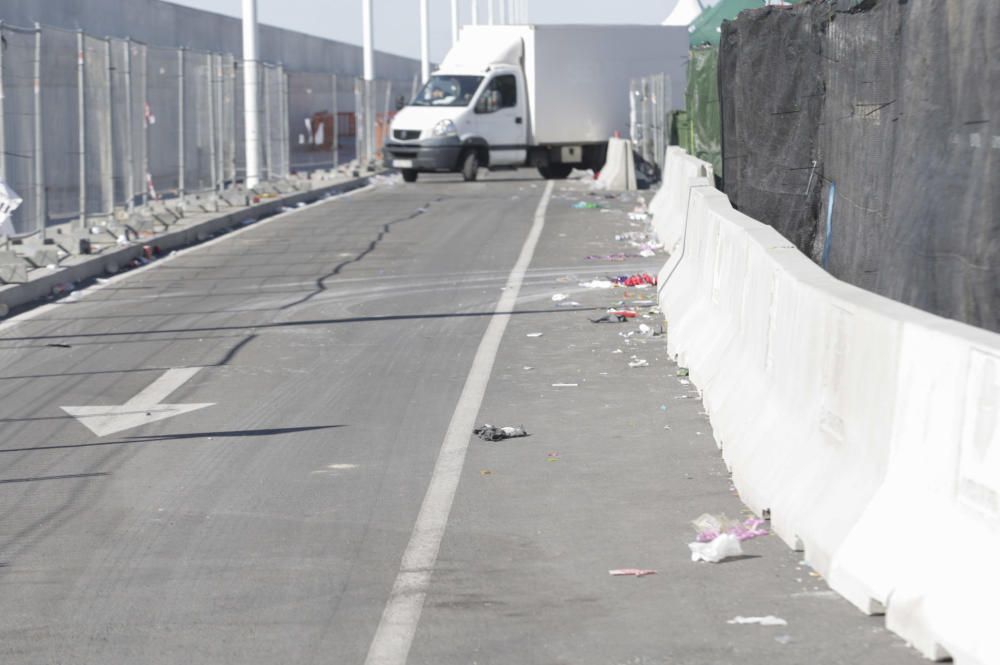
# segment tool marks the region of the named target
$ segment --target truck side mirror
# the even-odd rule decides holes
[[[500,105],[500,95],[498,90],[489,90],[484,92],[477,102],[475,108],[475,113],[480,114],[484,114],[493,113],[497,111]]]

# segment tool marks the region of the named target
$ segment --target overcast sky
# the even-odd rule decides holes
[[[341,41],[361,44],[361,0],[257,0],[260,22]],[[659,24],[667,17],[677,0],[528,0],[528,20],[533,23],[610,23]],[[417,58],[419,54],[419,0],[374,0],[375,28],[375,45],[377,49]],[[431,40],[431,56],[434,61],[440,61],[450,45],[450,0],[430,0]],[[171,0],[176,3],[234,16],[240,16],[241,0]],[[469,22],[472,0],[458,0],[463,24]],[[486,17],[486,0],[480,0],[480,20]]]

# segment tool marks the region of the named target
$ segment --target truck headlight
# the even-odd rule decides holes
[[[432,129],[432,135],[439,138],[440,137],[457,136],[457,129],[452,120],[445,119],[438,122]]]

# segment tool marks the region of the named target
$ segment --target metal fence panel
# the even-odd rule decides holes
[[[58,28],[0,26],[0,175],[24,200],[6,231],[21,237],[45,232],[46,224],[73,222],[80,229],[90,220],[105,220],[118,215],[143,215],[149,201],[215,193],[238,187],[246,171],[243,63],[231,55],[149,46],[129,39],[101,38]],[[377,163],[394,111],[409,92],[412,81],[360,81],[326,72],[288,72],[280,65],[261,63],[259,113],[262,178],[276,180],[296,172],[335,168],[360,155],[363,168]]]
[[[150,47],[147,52],[148,61],[144,121],[147,146],[148,177],[147,192],[151,198],[177,197],[180,187],[180,146],[178,136],[181,129],[180,106],[178,100],[181,85],[180,60],[176,49]]]
[[[204,193],[213,190],[212,165],[213,140],[211,122],[211,59],[209,54],[187,51],[184,54],[183,79],[184,103],[184,132],[183,143],[184,189],[186,193]]]
[[[334,115],[334,78],[328,74],[305,72],[288,72],[288,109],[289,121],[288,134],[291,138],[290,165],[293,171],[321,168],[329,168],[333,167]]]
[[[109,57],[109,45],[108,41],[83,35],[84,90],[84,155],[85,215],[106,216],[112,214],[114,203],[112,154],[111,65]]]
[[[2,104],[4,145],[3,158],[3,176],[7,182],[23,199],[21,206],[13,213],[12,222],[15,233],[19,235],[33,233],[43,228],[44,208],[44,183],[37,177],[36,156],[40,158],[41,135],[36,133],[36,107],[40,100],[36,99],[34,81],[36,57],[36,34],[34,30],[25,30],[3,26],[1,34],[4,46],[2,50],[2,83],[3,87]]]
[[[79,215],[79,159],[80,149],[78,137],[78,38],[75,32],[46,28],[41,31],[40,71],[41,77],[41,118],[45,192],[48,223],[71,220]]]

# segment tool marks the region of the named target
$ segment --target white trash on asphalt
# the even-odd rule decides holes
[[[710,563],[718,563],[728,558],[739,556],[743,554],[739,538],[731,534],[721,534],[710,542],[693,542],[688,545],[691,551],[691,558],[692,562],[704,561]]]
[[[748,617],[738,616],[726,622],[729,624],[755,624],[765,626],[788,626],[787,621],[781,618],[770,615],[766,616],[760,617]]]

